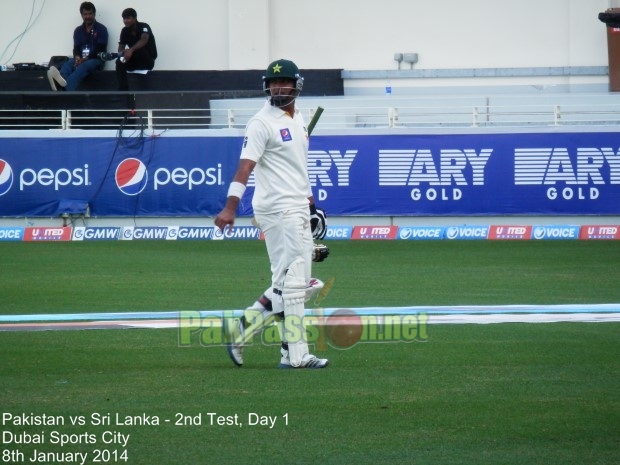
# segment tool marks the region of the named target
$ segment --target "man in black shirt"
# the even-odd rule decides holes
[[[129,90],[128,84],[127,71],[140,70],[152,70],[154,66],[157,55],[157,49],[155,39],[149,24],[137,21],[137,13],[135,9],[131,8],[126,8],[122,13],[123,21],[125,25],[121,32],[118,47],[118,52],[123,54],[116,61],[116,68],[119,90],[124,91]]]

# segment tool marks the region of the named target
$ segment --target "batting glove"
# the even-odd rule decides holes
[[[312,261],[315,262],[321,262],[325,260],[329,254],[330,252],[328,247],[323,244],[314,244],[314,247],[312,257]]]
[[[313,239],[318,240],[322,240],[325,236],[327,231],[326,218],[326,214],[323,210],[319,209],[313,204],[310,207],[310,218],[311,228]]]

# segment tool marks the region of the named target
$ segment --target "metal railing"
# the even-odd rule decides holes
[[[363,128],[494,128],[585,126],[620,126],[620,103],[600,104],[496,105],[450,106],[409,105],[354,107],[325,107],[318,129],[345,130]],[[75,129],[118,129],[120,123],[140,125],[151,130],[178,129],[204,129],[243,128],[258,108],[201,109],[159,109],[137,110],[133,114],[125,110],[56,110],[0,110],[0,130],[43,129],[70,130]],[[314,108],[300,108],[308,122],[314,113]]]

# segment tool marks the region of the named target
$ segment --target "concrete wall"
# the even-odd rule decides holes
[[[517,1],[473,0],[434,2],[419,0],[385,0],[378,2],[363,0],[179,0],[172,2],[157,0],[95,0],[98,20],[108,27],[110,34],[109,49],[114,50],[122,26],[121,11],[128,6],[136,8],[140,20],[150,23],[158,39],[159,57],[156,67],[161,70],[204,70],[263,69],[269,61],[282,57],[293,58],[301,68],[360,70],[394,70],[398,66],[393,57],[395,52],[417,52],[420,58],[414,69],[606,66],[607,60],[605,25],[598,20],[598,14],[619,2],[612,0],[522,0]],[[72,31],[80,23],[79,0],[2,0],[0,6],[0,65],[22,62],[46,63],[51,56],[71,54]]]

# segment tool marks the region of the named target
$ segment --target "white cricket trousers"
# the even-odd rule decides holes
[[[286,271],[294,260],[300,258],[304,259],[304,279],[307,284],[311,277],[313,241],[310,226],[309,208],[305,208],[285,211],[272,214],[256,214],[255,218],[259,227],[263,232],[271,267],[272,279],[272,286],[282,292]]]

